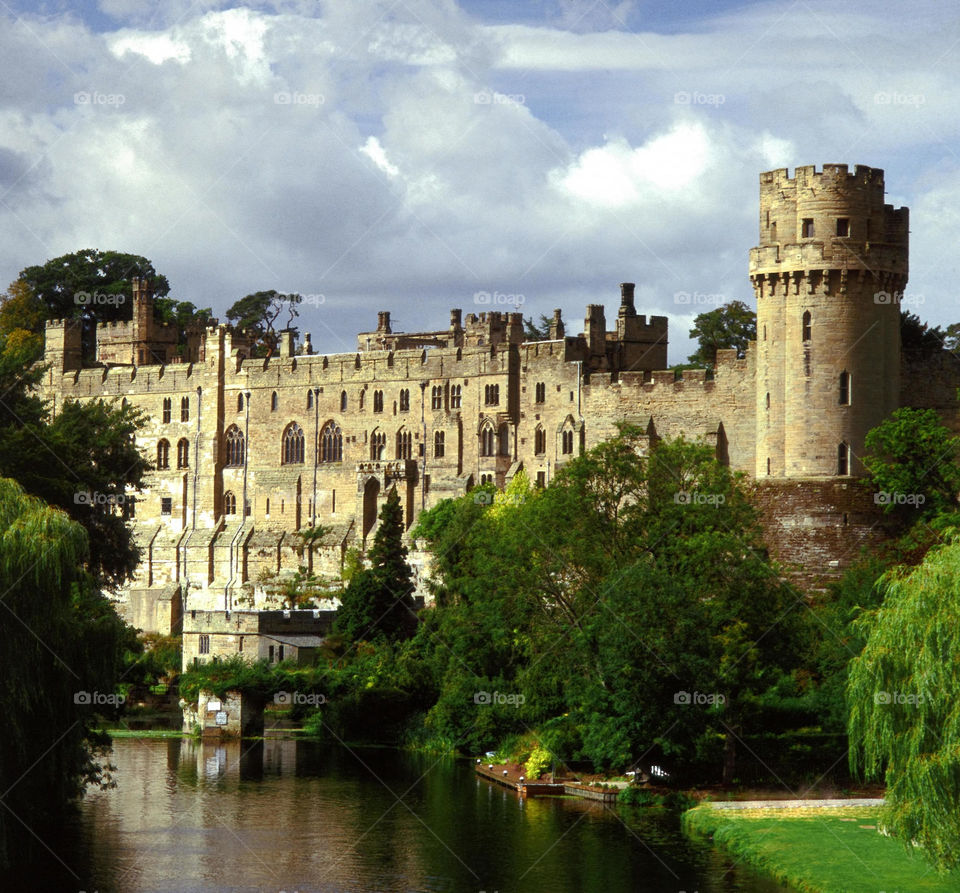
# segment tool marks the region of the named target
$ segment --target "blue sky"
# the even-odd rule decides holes
[[[912,251],[908,308],[937,324],[960,320],[953,296],[960,215],[960,8],[938,2],[633,2],[461,0],[346,0],[256,5],[128,0],[30,3],[0,4],[0,53],[6,61],[0,101],[0,288],[24,267],[85,246],[144,254],[171,280],[175,296],[219,312],[248,292],[274,287],[310,295],[300,323],[323,351],[348,350],[383,308],[406,330],[444,326],[449,308],[488,309],[476,295],[500,294],[503,306],[536,316],[560,306],[572,332],[579,331],[586,303],[605,302],[613,317],[621,280],[638,282],[638,311],[670,316],[672,363],[691,352],[687,332],[695,313],[734,299],[752,301],[746,257],[757,236],[757,181],[762,169],[832,162],[884,167],[889,202],[911,207]]]

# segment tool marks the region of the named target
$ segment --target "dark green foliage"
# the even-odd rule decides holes
[[[750,341],[756,340],[756,313],[741,301],[733,301],[724,306],[698,315],[688,336],[698,340],[698,349],[688,358],[688,362],[703,367],[714,367],[716,360],[716,354],[719,349],[736,349],[739,356],[743,356]]]
[[[552,318],[544,314],[540,314],[538,322],[534,322],[532,317],[523,317],[524,335],[525,341],[544,341],[549,339],[550,326],[552,322]]]
[[[944,349],[947,345],[949,329],[945,332],[938,327],[933,327],[926,323],[922,322],[918,316],[906,310],[900,310],[901,344],[904,350],[926,353],[935,353]]]
[[[109,773],[93,760],[103,741],[92,730],[100,726],[105,714],[115,715],[114,697],[124,654],[136,645],[133,632],[118,618],[110,603],[80,570],[86,555],[87,537],[82,527],[23,491],[15,482],[0,478],[0,588],[4,592],[0,631],[0,701],[4,716],[4,733],[0,737],[0,787],[4,792],[4,808],[0,813],[0,867],[46,854],[21,822],[43,836],[63,814],[70,800],[81,793],[85,783],[109,783]]]
[[[268,290],[250,294],[236,301],[228,310],[226,316],[241,329],[247,330],[254,338],[254,352],[256,356],[266,356],[271,354],[277,349],[278,335],[274,325],[281,314],[286,313],[287,317],[283,329],[289,328],[294,319],[298,316],[298,306],[302,301],[302,295],[281,293],[274,290]]]
[[[166,277],[157,273],[148,258],[121,252],[86,249],[49,260],[44,264],[25,268],[19,275],[45,307],[46,318],[78,318],[91,311],[99,321],[131,319],[132,278],[145,276],[150,282],[152,293],[161,298],[167,295],[170,288]],[[112,300],[83,303],[77,300],[78,293],[109,296]]]
[[[352,641],[393,640],[410,637],[416,626],[415,608],[412,596],[414,588],[409,567],[406,561],[407,550],[402,541],[404,531],[403,512],[395,487],[389,491],[379,516],[379,524],[368,557],[371,567],[355,574],[343,594],[334,629]]]

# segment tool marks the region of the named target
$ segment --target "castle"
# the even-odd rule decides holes
[[[188,333],[185,357],[175,357],[176,331],[155,321],[147,282],[134,282],[132,322],[96,326],[96,363],[85,368],[79,321],[53,320],[46,327],[44,394],[57,412],[64,400],[102,397],[133,403],[149,418],[137,439],[155,466],[132,508],[143,562],[122,600],[129,621],[146,631],[177,629],[184,611],[223,611],[274,606],[264,581],[304,567],[336,577],[348,547],[368,545],[386,492],[398,488],[408,530],[422,510],[488,481],[503,488],[520,469],[542,487],[573,457],[614,435],[622,419],[640,425],[650,437],[705,438],[721,461],[754,477],[773,551],[783,561],[799,563],[815,578],[834,573],[855,558],[860,545],[880,536],[878,507],[858,483],[865,435],[900,405],[935,406],[955,430],[960,373],[952,355],[912,357],[901,351],[899,301],[908,277],[908,210],[885,205],[882,170],[835,164],[760,174],[760,243],[750,251],[749,272],[757,303],[757,339],[742,357],[721,349],[714,370],[667,371],[667,318],[636,314],[633,284],[623,283],[611,329],[602,304],[588,304],[582,334],[568,335],[560,311],[554,311],[547,340],[525,341],[521,313],[451,311],[448,328],[418,333],[393,332],[388,311],[379,313],[377,329],[359,334],[356,353],[314,354],[309,334],[298,351],[291,332],[282,332],[276,356],[252,359],[246,335],[217,323]],[[330,530],[322,541],[306,547],[294,533],[319,523]]]

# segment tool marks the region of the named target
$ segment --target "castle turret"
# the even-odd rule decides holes
[[[865,434],[890,414],[899,404],[900,336],[899,303],[908,276],[908,210],[885,204],[883,170],[858,165],[853,174],[843,164],[826,164],[820,173],[812,166],[797,168],[792,179],[785,168],[760,174],[760,243],[750,253],[750,274],[757,301],[757,477],[807,477],[863,474],[862,457]]]
[[[80,320],[66,319],[46,320],[45,333],[44,362],[50,365],[53,373],[75,370],[82,368],[82,324]]]
[[[553,316],[549,326],[549,340],[562,340],[565,336],[565,327],[562,318],[561,309],[554,309]]]
[[[601,365],[606,355],[606,336],[605,313],[603,305],[597,304],[591,304],[586,307],[587,312],[584,325],[584,337],[587,344],[587,349],[593,365]]]

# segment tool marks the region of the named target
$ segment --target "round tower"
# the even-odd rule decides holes
[[[899,303],[908,277],[908,209],[884,204],[883,170],[857,165],[854,174],[843,164],[825,164],[821,173],[814,166],[798,167],[792,179],[785,168],[760,174],[760,242],[750,253],[750,275],[757,301],[757,477],[808,477],[861,475],[865,434],[899,406],[900,352]]]

